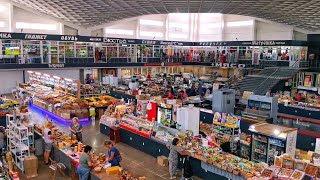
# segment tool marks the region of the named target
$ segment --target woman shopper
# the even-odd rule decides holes
[[[108,158],[106,163],[105,168],[110,167],[116,166],[120,166],[120,161],[121,163],[122,158],[118,149],[115,147],[114,146],[113,142],[108,140],[109,141],[105,141],[104,144],[108,151]]]
[[[177,170],[178,162],[178,153],[182,155],[186,155],[188,154],[183,152],[177,147],[179,140],[178,138],[174,138],[172,142],[168,144],[167,143],[167,147],[170,151],[168,159],[169,163],[169,169],[170,179],[176,179]]]
[[[92,151],[91,153],[92,147],[88,145],[84,147],[84,153],[81,154],[79,161],[79,166],[76,172],[80,176],[80,180],[88,180],[89,178],[90,171],[93,167],[92,158],[91,160]]]
[[[49,157],[51,152],[53,140],[54,139],[51,129],[50,129],[52,126],[51,122],[47,121],[45,124],[45,127],[43,132],[44,132],[45,149],[44,156],[44,161],[47,166],[49,163]]]
[[[70,127],[69,126],[69,130],[71,133],[71,138],[74,134],[76,136],[77,140],[77,141],[82,142],[82,131],[83,129],[81,124],[79,124],[79,121],[77,117],[75,117],[72,119],[72,123]]]

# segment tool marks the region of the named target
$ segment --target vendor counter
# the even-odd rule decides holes
[[[67,176],[71,177],[77,176],[75,173],[77,164],[74,160],[76,159],[71,157],[70,157],[66,151],[60,149],[55,145],[53,145],[51,153],[51,158],[55,161],[64,164],[66,168],[64,171],[64,172]],[[105,172],[105,170],[103,170],[99,173],[98,173],[91,171],[90,174],[90,180],[118,180],[120,177],[120,175],[110,175]],[[35,133],[35,139],[41,139],[43,140],[42,136],[37,133]],[[74,179],[78,179],[79,178],[75,177]]]
[[[282,103],[279,103],[278,106],[278,113],[288,114],[290,115],[294,115],[302,117],[314,119],[319,119],[320,121],[320,108],[319,110],[315,109],[300,107],[295,107],[290,105],[286,106]]]
[[[125,102],[126,100],[126,103],[129,99],[133,99],[132,100],[136,101],[136,97],[132,95],[119,92],[115,91],[109,91],[111,92],[107,95],[109,95],[113,97],[118,99],[122,99],[123,98]]]
[[[121,141],[122,142],[129,145],[134,148],[144,152],[150,155],[155,157],[163,155],[168,157],[169,153],[169,149],[166,147],[165,143],[159,140],[153,138],[151,139],[146,138],[123,129],[120,129],[120,133]],[[223,170],[202,162],[202,161],[195,158],[190,158],[191,167],[193,168],[193,172],[195,176],[205,179],[217,179],[221,180],[226,179],[240,179],[243,177],[232,175],[233,174]],[[109,136],[110,128],[104,124],[100,124],[100,132],[105,135]],[[179,163],[178,167],[181,168],[183,159],[181,155],[179,158]]]

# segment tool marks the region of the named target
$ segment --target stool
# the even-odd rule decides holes
[[[110,127],[110,132],[109,134],[110,140],[114,141],[115,143],[119,143],[120,141],[120,128],[112,127]]]
[[[67,177],[65,173],[64,172],[65,168],[66,170],[66,166],[64,164],[60,163],[58,163],[50,158],[49,158],[51,162],[51,165],[49,167],[50,174],[52,179],[55,180],[56,176],[56,172],[58,171],[62,176],[66,178]]]

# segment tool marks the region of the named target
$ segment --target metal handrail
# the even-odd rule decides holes
[[[253,90],[254,94],[256,90],[261,86],[268,80],[272,77],[277,78],[281,77],[279,76],[275,77],[273,76],[277,71],[281,69],[282,68],[279,68],[270,75],[262,82]],[[290,65],[290,69],[292,67],[293,70],[295,70],[299,69],[299,66],[294,65],[300,62],[298,61],[296,61],[291,67]]]
[[[235,74],[228,78],[228,79],[225,84],[224,88],[230,88],[232,80],[235,78],[237,78],[244,75],[244,72],[242,71],[249,71],[247,69],[243,68],[241,68],[239,72]]]
[[[278,69],[271,74],[263,81],[253,90],[254,94],[256,90],[263,84],[272,77],[273,77],[273,75],[281,68],[276,68]]]

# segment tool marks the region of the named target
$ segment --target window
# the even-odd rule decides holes
[[[174,40],[174,38],[187,39],[188,37],[188,35],[187,34],[173,33],[169,33],[169,38],[173,38]]]
[[[144,31],[140,31],[140,36],[153,37],[162,37],[165,35],[161,32],[152,32]]]
[[[158,26],[162,26],[165,24],[163,23],[165,22],[152,20],[140,19],[140,25],[147,25]]]
[[[132,30],[118,29],[106,29],[106,33],[108,34],[112,34],[127,35],[134,35],[134,31]]]
[[[227,27],[234,27],[245,26],[249,26],[253,25],[253,21],[251,20],[249,21],[239,21],[231,22],[227,22]]]
[[[43,30],[56,30],[57,28],[56,24],[49,24],[33,23],[17,22],[16,23],[16,28],[21,29],[28,29]]]

